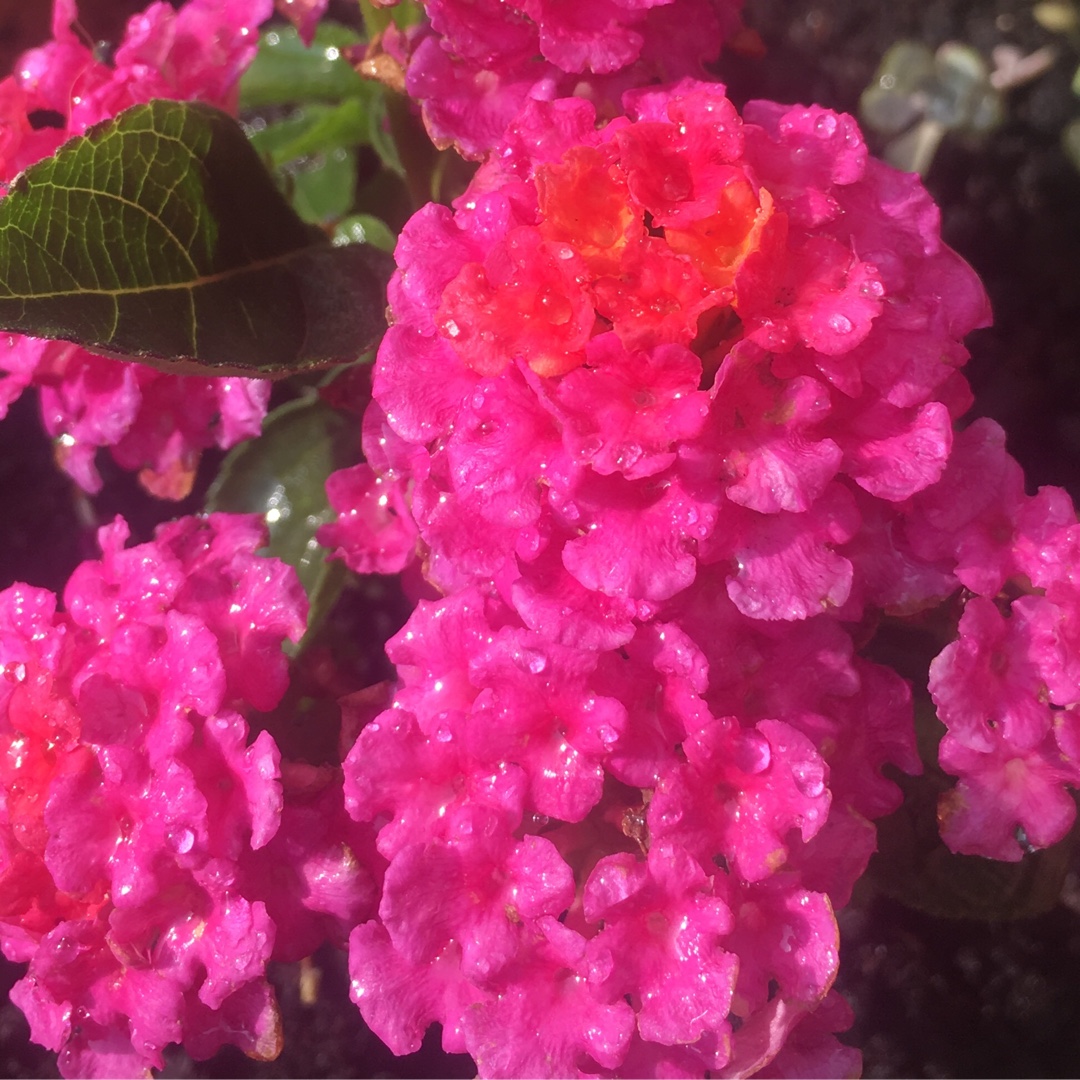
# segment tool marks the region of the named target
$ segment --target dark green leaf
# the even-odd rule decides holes
[[[336,102],[351,96],[362,96],[370,92],[369,86],[344,57],[341,50],[360,42],[361,38],[353,31],[334,23],[320,23],[311,47],[305,46],[294,28],[275,27],[263,32],[257,56],[240,80],[240,108],[245,110],[317,100]]]
[[[414,205],[406,182],[398,175],[383,168],[358,188],[352,209],[355,213],[375,216],[384,221],[393,232],[399,232],[415,211]]]
[[[345,575],[343,563],[325,561],[326,551],[314,540],[318,527],[334,518],[325,494],[325,480],[333,472],[359,461],[359,427],[357,419],[337,411],[315,397],[291,401],[269,415],[258,438],[239,444],[227,457],[207,497],[207,510],[262,514],[271,536],[267,552],[295,567],[312,604],[305,641],[312,636],[341,588]]]
[[[92,349],[145,359],[169,370],[273,376],[357,358],[384,331],[384,288],[389,266],[385,254],[365,246],[335,247],[296,217],[234,119],[204,104],[153,100],[94,127],[20,175],[0,205],[0,329],[74,341]]]

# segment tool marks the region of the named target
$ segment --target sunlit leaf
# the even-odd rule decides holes
[[[366,214],[354,214],[339,221],[334,231],[333,243],[366,243],[392,254],[396,245],[396,237],[386,224],[379,218]]]
[[[0,328],[78,343],[95,350],[145,359],[169,370],[275,376],[310,367],[355,360],[384,331],[384,287],[390,264],[383,253],[364,245],[337,247],[303,223],[280,193],[235,119],[204,104],[154,100],[95,126],[19,176],[0,205]]]
[[[269,157],[273,165],[278,166],[302,157],[330,153],[337,149],[348,148],[370,142],[371,117],[369,113],[369,103],[359,98],[351,98],[337,105],[312,103],[288,118],[269,124],[251,133],[250,140],[256,149]]]
[[[359,35],[345,27],[331,22],[323,22],[318,26],[312,46],[306,47],[294,28],[276,26],[262,33],[258,54],[240,80],[240,106],[242,110],[261,108],[270,105],[284,105],[313,100],[336,102],[348,97],[370,93],[370,87],[356,72],[342,53],[344,49],[361,42]]]
[[[331,104],[316,100],[289,101],[296,107],[287,117],[274,117],[274,108],[267,109],[269,116],[250,109],[246,115],[252,144],[277,167],[304,156],[330,153],[336,149],[367,145],[374,149],[383,165],[401,175],[403,169],[393,137],[389,130],[385,88],[376,82],[362,81],[344,100]]]

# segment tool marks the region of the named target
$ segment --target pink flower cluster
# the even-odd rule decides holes
[[[481,1076],[853,1075],[860,1055],[836,1040],[851,1014],[832,988],[839,962],[836,918],[877,845],[874,821],[900,805],[887,769],[919,772],[909,685],[863,655],[881,619],[957,611],[956,637],[930,666],[930,689],[945,729],[939,760],[960,782],[941,802],[942,835],[955,850],[1014,860],[1065,835],[1080,782],[1080,523],[1066,493],[1050,487],[1031,495],[991,421],[953,429],[970,404],[963,337],[990,317],[974,272],[941,242],[937,211],[918,180],[871,159],[850,116],[754,101],[740,116],[717,83],[641,84],[700,72],[738,22],[738,0],[428,1],[429,25],[385,45],[408,51],[408,81],[435,138],[487,159],[454,209],[428,205],[403,230],[363,436],[366,463],[331,476],[327,494],[339,517],[319,537],[359,573],[421,569],[431,589],[387,648],[399,680],[344,699],[344,771],[285,761],[254,715],[278,704],[288,680],[281,644],[302,634],[306,603],[293,571],[255,554],[264,537],[254,518],[178,520],[133,549],[121,520],[101,532],[103,558],[78,568],[63,598],[21,584],[0,594],[0,948],[30,968],[12,994],[66,1075],[132,1074],[162,1065],[162,1047],[178,1041],[199,1058],[232,1041],[254,1057],[274,1057],[281,1037],[265,964],[348,939],[353,997],[370,1027],[398,1054],[413,1051],[436,1022],[446,1051],[471,1053]],[[227,106],[271,0],[155,4],[133,20],[113,66],[96,61],[70,28],[73,0],[57,0],[53,41],[0,86],[0,178],[51,151],[64,136],[147,96],[204,97]],[[0,346],[0,408],[35,383],[68,471],[93,491],[95,447],[106,445],[157,494],[186,492],[200,447],[257,431],[266,390],[245,380],[182,380],[91,356],[74,346],[16,338]],[[279,0],[308,39],[325,0]],[[59,112],[65,128],[33,130],[29,116]]]
[[[177,12],[169,3],[157,2],[131,19],[110,63],[98,58],[73,28],[76,18],[75,0],[54,0],[53,41],[20,57],[14,75],[0,82],[0,181],[10,181],[18,172],[51,153],[66,139],[134,104],[157,98],[204,100],[227,109],[235,107],[237,79],[253,57],[258,41],[256,29],[272,12],[272,0],[193,0]],[[269,397],[269,384],[252,379],[180,378],[142,365],[117,363],[67,343],[7,335],[0,343],[0,417],[29,384],[40,388],[43,423],[56,442],[58,463],[88,492],[98,492],[102,483],[93,460],[99,447],[107,447],[122,468],[138,471],[142,485],[159,497],[179,499],[190,491],[201,451],[209,446],[228,447],[259,432]],[[30,120],[34,116],[52,115],[58,123],[35,129]]]
[[[29,970],[10,995],[28,1017],[33,1038],[57,1053],[64,1076],[134,1076],[162,1066],[162,1047],[180,1041],[196,1057],[207,1057],[228,1041],[259,1058],[273,1058],[280,1048],[279,1020],[265,968],[271,956],[296,959],[336,932],[338,936],[371,909],[375,885],[346,844],[371,845],[341,809],[340,780],[303,768],[282,769],[276,744],[265,730],[250,743],[245,711],[273,708],[286,687],[287,671],[281,642],[301,636],[308,603],[291,568],[254,554],[265,538],[257,519],[217,515],[163,525],[153,542],[124,550],[127,528],[121,519],[100,532],[103,558],[80,566],[67,584],[62,613],[52,592],[18,584],[0,593],[0,946],[9,959],[29,962]]]
[[[830,1034],[845,1026],[844,1005],[829,994],[837,964],[834,907],[846,903],[876,844],[873,822],[901,800],[882,766],[917,772],[909,687],[894,673],[856,655],[881,611],[908,613],[941,601],[958,587],[957,528],[933,511],[956,471],[970,483],[962,451],[951,460],[953,420],[969,406],[961,337],[989,319],[986,298],[972,271],[939,240],[937,211],[917,180],[870,159],[853,120],[824,109],[752,103],[741,118],[717,85],[685,81],[672,89],[628,93],[625,115],[597,130],[594,106],[578,98],[529,103],[454,210],[429,205],[402,232],[390,294],[394,322],[380,350],[364,432],[365,464],[334,477],[328,489],[341,516],[323,535],[359,571],[398,569],[418,547],[427,577],[445,596],[422,604],[388,649],[401,678],[389,707],[364,726],[345,764],[347,807],[358,820],[374,822],[387,866],[378,916],[351,935],[353,993],[368,1023],[397,1053],[415,1048],[429,1022],[441,1022],[445,1048],[472,1053],[482,1075],[654,1075],[847,1073],[858,1058]]]
[[[506,128],[529,98],[546,100],[573,95],[591,98],[603,116],[619,112],[621,96],[626,90],[652,82],[704,76],[704,65],[717,60],[721,44],[737,30],[742,0],[590,0],[585,4],[562,0],[423,0],[427,21],[404,38],[391,28],[383,44],[406,63],[406,87],[410,96],[422,103],[425,122],[435,143],[455,146],[468,157],[481,157],[500,144]]]
[[[960,435],[942,481],[915,501],[911,533],[923,558],[952,566],[966,597],[957,640],[946,647],[930,667],[930,688],[940,717],[949,730],[939,748],[942,768],[960,778],[960,784],[943,798],[939,811],[943,837],[953,850],[1011,861],[1061,840],[1073,824],[1077,805],[1066,787],[1080,787],[1080,529],[1072,502],[1063,490],[1046,486],[1033,496],[1026,495],[1020,466],[1005,452],[1003,431],[991,421],[979,420]]]

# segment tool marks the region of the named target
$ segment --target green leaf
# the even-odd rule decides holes
[[[921,116],[935,76],[934,57],[929,48],[921,42],[901,41],[893,45],[884,55],[870,85],[862,93],[859,103],[859,116],[865,125],[885,135],[896,135],[906,130]]]
[[[239,89],[241,111],[314,100],[337,102],[351,96],[362,96],[369,92],[369,85],[354,69],[342,53],[344,49],[361,42],[360,35],[338,24],[319,23],[311,48],[305,46],[295,29],[276,26],[262,33],[258,54],[241,79]]]
[[[296,168],[287,171],[294,209],[303,220],[318,225],[329,225],[346,215],[353,205],[357,179],[357,163],[355,150],[337,150],[328,155],[322,155]]]
[[[396,245],[396,237],[387,225],[379,218],[366,214],[354,214],[339,221],[335,228],[333,240],[334,244],[363,243],[370,244],[391,255]]]
[[[330,153],[336,150],[370,143],[371,120],[370,103],[358,98],[350,98],[338,105],[310,104],[294,115],[251,132],[250,141],[257,150],[269,157],[273,165],[278,166],[303,157]]]
[[[329,153],[338,149],[369,145],[376,151],[384,166],[403,176],[403,169],[393,137],[389,132],[384,88],[374,83],[364,83],[364,93],[333,105],[308,101],[287,117],[268,121],[262,115],[248,116],[248,132],[251,143],[277,167],[307,156]]]
[[[340,590],[346,575],[343,562],[326,562],[326,551],[315,540],[316,529],[334,518],[325,494],[325,480],[334,471],[355,464],[359,459],[359,421],[312,397],[290,401],[267,416],[260,437],[241,443],[228,454],[207,496],[207,510],[262,514],[269,531],[268,553],[295,567],[311,603],[306,641],[312,638]]]
[[[385,254],[367,246],[336,247],[302,222],[279,191],[235,119],[202,103],[151,101],[95,126],[16,178],[0,206],[0,329],[73,341],[94,350],[143,359],[167,370],[274,377],[306,368],[353,361],[384,332],[385,283],[391,268]]]
[[[422,5],[414,0],[404,0],[392,7],[374,6],[370,0],[360,0],[360,9],[366,30],[371,38],[382,32],[392,23],[402,31],[419,24],[425,19],[425,11]]]

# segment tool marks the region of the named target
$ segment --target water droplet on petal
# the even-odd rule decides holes
[[[768,741],[764,736],[754,730],[745,733],[739,743],[737,761],[738,767],[747,773],[758,774],[766,770],[770,766],[772,750]]]
[[[2,672],[6,681],[14,683],[20,683],[26,680],[26,664],[19,662],[11,662],[3,665]]]
[[[782,935],[779,944],[781,951],[785,953],[790,953],[792,949],[792,942],[794,938],[794,931],[791,926],[785,925],[782,931]]]
[[[824,770],[822,764],[818,762],[810,761],[808,762],[798,762],[792,766],[792,777],[798,789],[808,798],[817,798],[825,791]]]
[[[167,837],[168,842],[174,851],[178,854],[185,854],[192,850],[195,839],[194,833],[190,829],[182,828],[182,829],[170,831]]]

